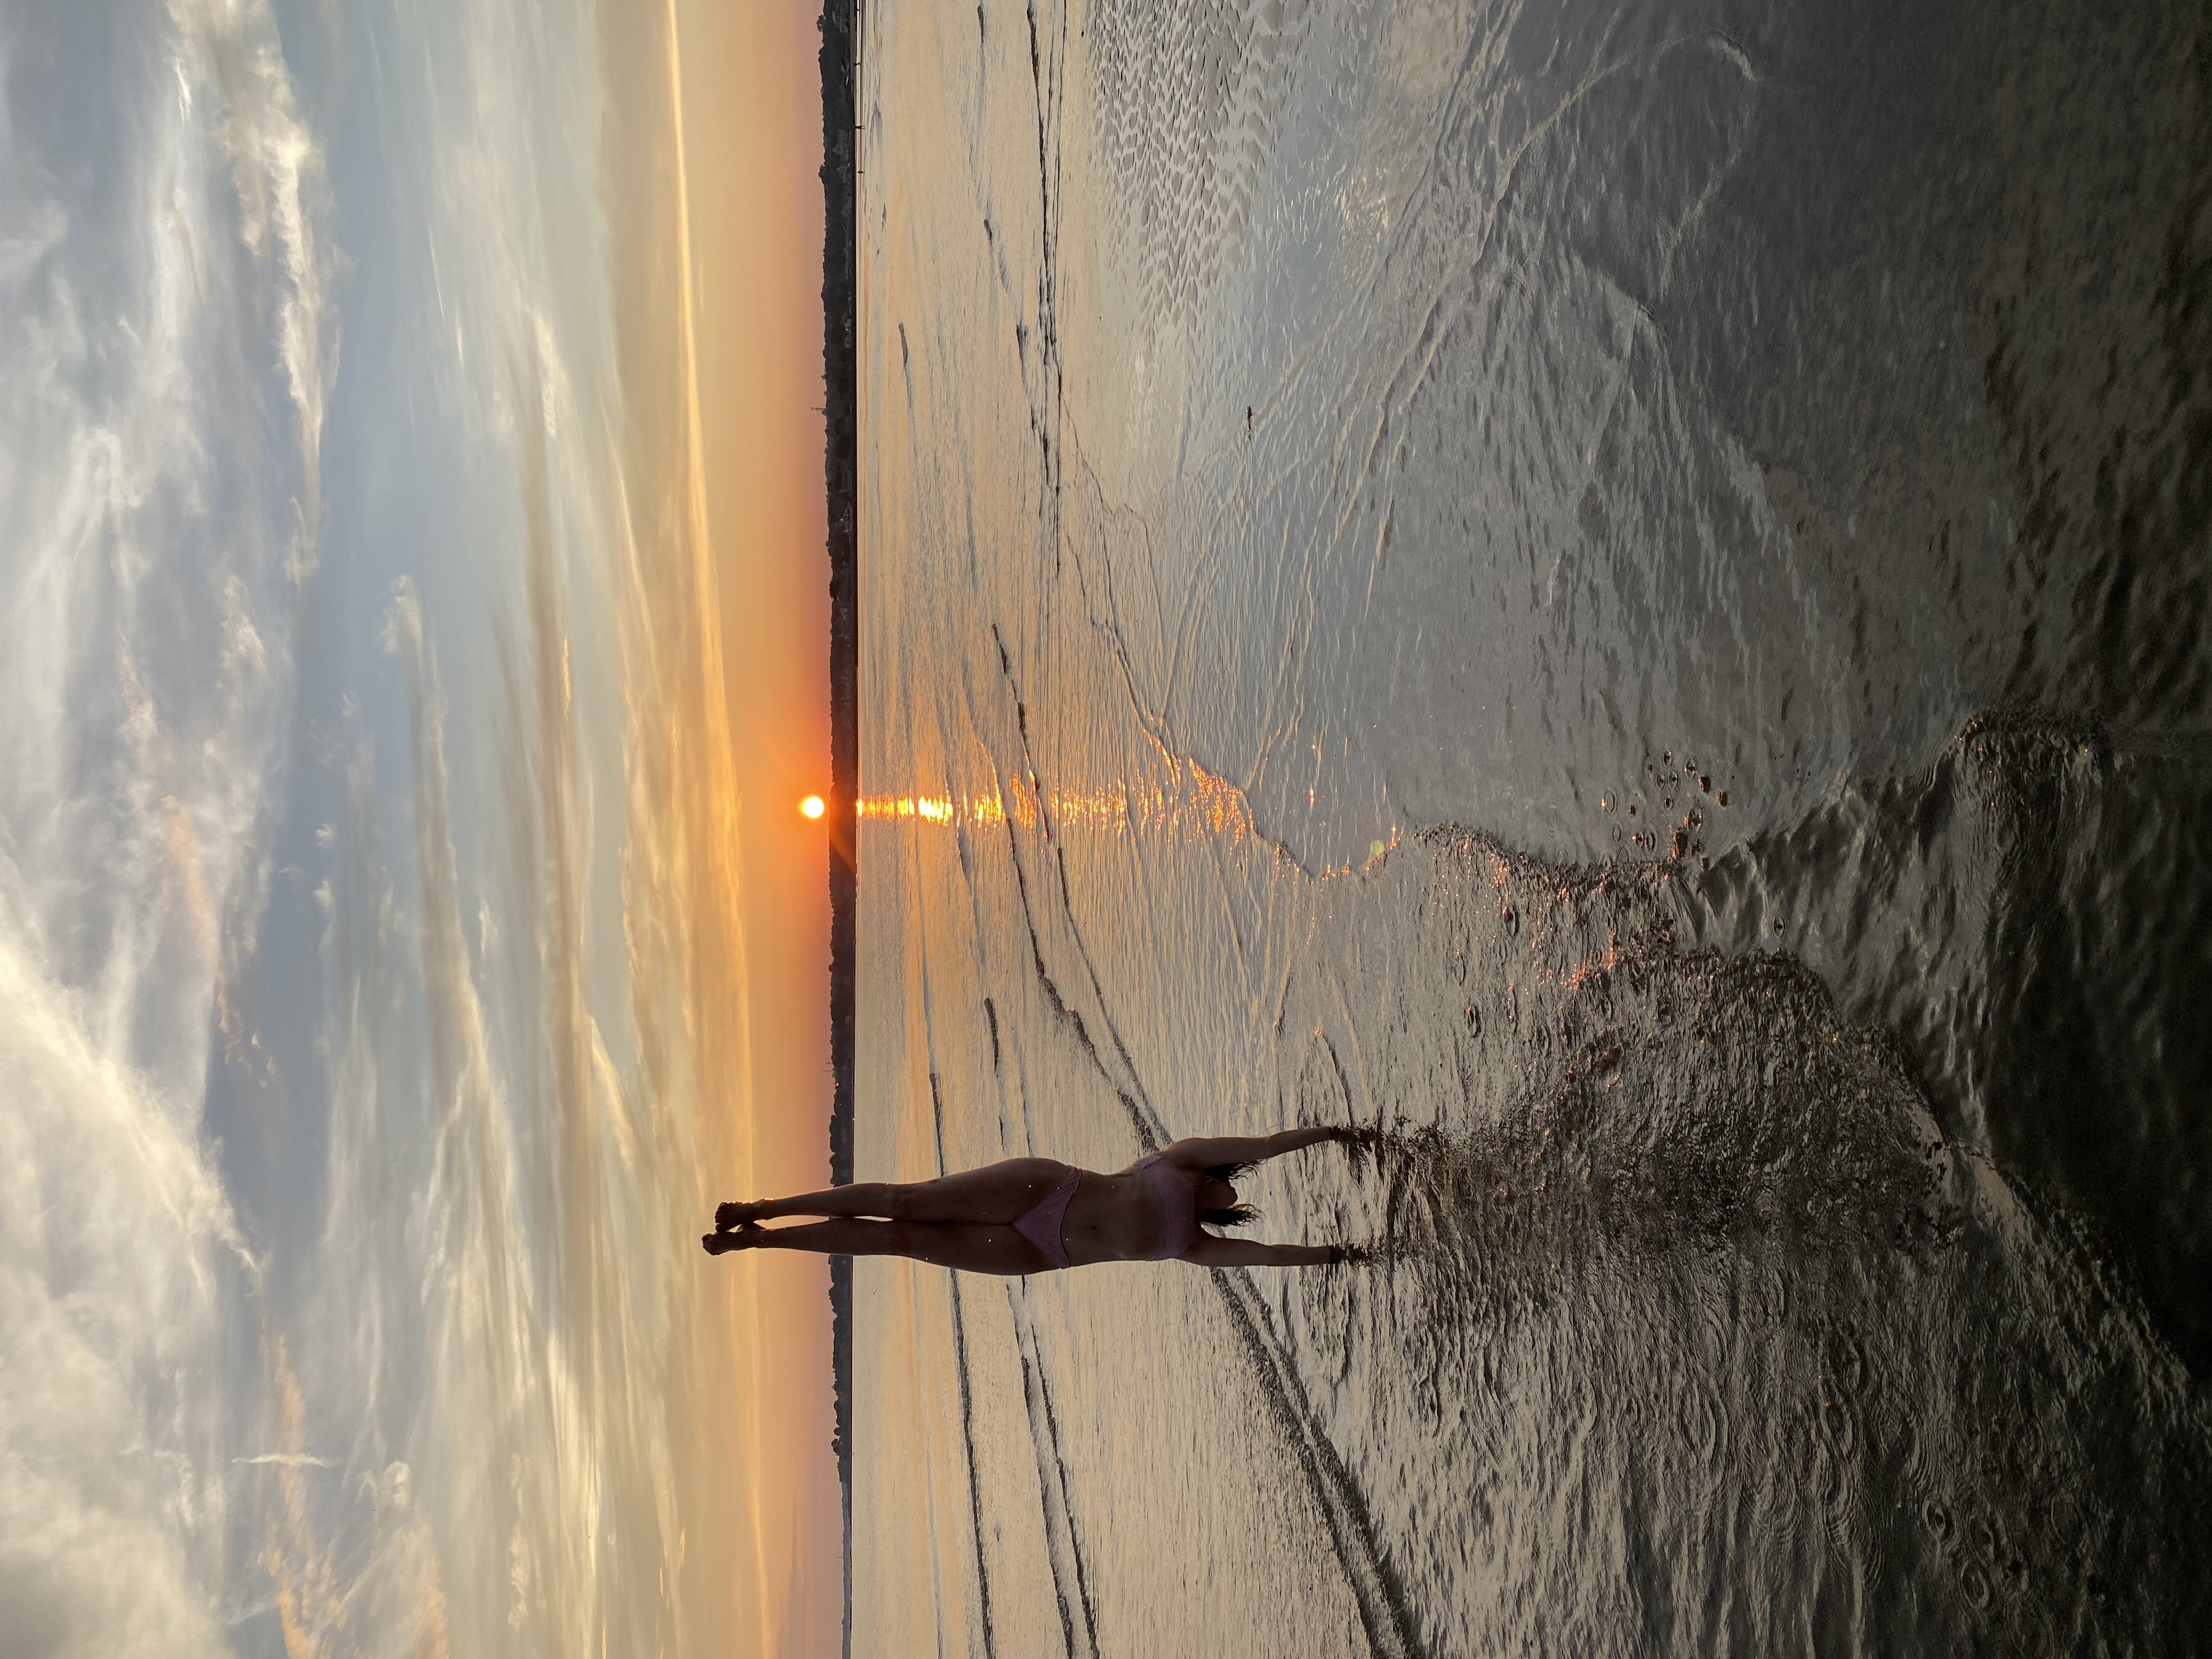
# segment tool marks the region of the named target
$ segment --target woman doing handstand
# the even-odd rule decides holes
[[[968,1271],[1014,1276],[1109,1261],[1181,1260],[1207,1267],[1310,1265],[1346,1260],[1352,1253],[1344,1246],[1274,1245],[1218,1237],[1206,1227],[1244,1225],[1255,1213],[1238,1200],[1233,1182],[1243,1170],[1261,1161],[1327,1140],[1362,1145],[1368,1134],[1346,1127],[1316,1127],[1262,1136],[1185,1139],[1109,1175],[1041,1158],[1014,1158],[954,1175],[910,1183],[857,1182],[788,1198],[719,1205],[714,1231],[702,1240],[711,1255],[754,1248],[853,1255],[893,1255]],[[804,1215],[827,1218],[787,1228],[764,1229],[762,1219]]]

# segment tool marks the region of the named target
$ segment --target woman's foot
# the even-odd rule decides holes
[[[726,1233],[739,1226],[756,1224],[763,1206],[758,1202],[741,1201],[726,1201],[718,1205],[715,1213],[716,1231]]]
[[[751,1221],[745,1221],[733,1228],[702,1235],[702,1248],[709,1255],[716,1255],[750,1248],[766,1237],[766,1230]]]

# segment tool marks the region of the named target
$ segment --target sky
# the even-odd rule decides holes
[[[0,1625],[23,1654],[827,1653],[836,1647],[840,1588],[821,1264],[709,1261],[696,1246],[715,1198],[823,1181],[828,1102],[824,854],[795,802],[828,781],[820,454],[818,118],[811,12],[665,0],[88,0],[0,15]]]

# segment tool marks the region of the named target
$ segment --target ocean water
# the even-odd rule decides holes
[[[871,1260],[856,1273],[851,1650],[872,1655],[2201,1652],[2212,1540],[2212,27],[2201,6],[1389,3],[1323,0],[984,4],[870,9],[861,27],[862,747],[858,1172],[901,1179],[1032,1152],[1109,1169],[1172,1137],[1350,1121],[1382,1132],[1371,1158],[1312,1149],[1258,1178],[1266,1237],[1369,1244],[1358,1266],[1225,1273],[1143,1263],[1003,1281]]]

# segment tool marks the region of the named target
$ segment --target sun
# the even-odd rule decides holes
[[[808,819],[820,819],[825,811],[825,805],[820,795],[808,795],[799,805],[799,811]]]

